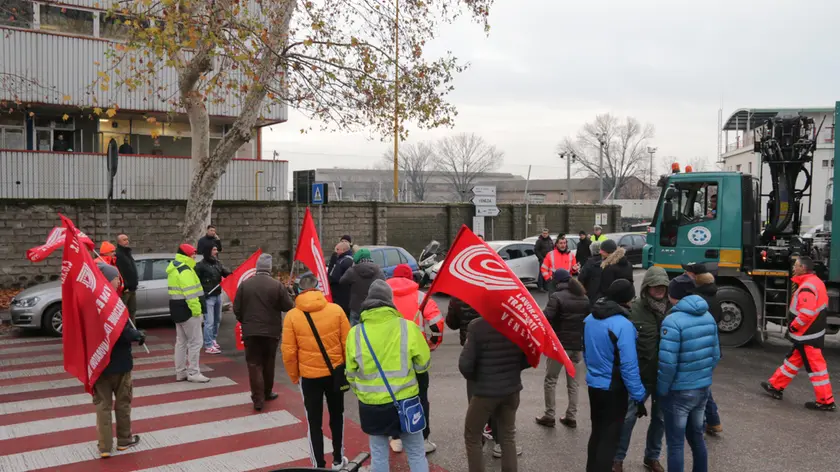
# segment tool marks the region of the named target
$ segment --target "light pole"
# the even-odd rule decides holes
[[[393,194],[394,202],[398,202],[399,198],[398,177],[399,177],[398,160],[399,138],[399,118],[398,114],[399,102],[399,67],[398,63],[399,59],[399,0],[395,0],[395,7],[396,11],[395,22],[395,92],[394,99],[395,103],[394,118],[394,154],[393,159],[394,171]]]
[[[571,164],[577,157],[573,152],[566,151],[559,153],[559,157],[566,160],[567,166],[567,201],[570,205],[572,202],[572,188],[570,175],[571,169]]]
[[[649,183],[648,192],[649,194],[654,185],[653,180],[653,169],[654,155],[658,149],[655,147],[647,147],[647,151],[650,155],[650,166],[649,175],[650,179]]]
[[[606,133],[598,133],[597,138],[599,142],[599,203],[603,204],[604,197],[603,182],[603,170],[604,148],[606,144]]]

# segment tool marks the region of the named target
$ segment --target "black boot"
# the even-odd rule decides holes
[[[833,402],[829,404],[825,404],[816,402],[808,402],[804,404],[807,409],[819,411],[827,411],[831,412],[836,411],[836,404]]]
[[[783,398],[783,390],[777,389],[767,382],[761,382],[762,388],[775,399],[780,400]]]

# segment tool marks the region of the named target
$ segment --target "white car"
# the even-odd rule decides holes
[[[518,278],[525,284],[537,283],[536,282],[540,274],[540,269],[538,261],[534,251],[534,244],[521,241],[489,241],[487,243],[490,248],[496,251],[507,264]],[[443,260],[433,266],[430,277],[433,281],[443,264]]]
[[[566,238],[568,243],[568,247],[570,251],[576,251],[580,238],[581,237],[577,234],[572,235],[567,233]],[[522,241],[535,245],[540,235],[526,238]],[[552,239],[552,241],[556,242],[557,238],[560,235],[555,233],[550,235]]]

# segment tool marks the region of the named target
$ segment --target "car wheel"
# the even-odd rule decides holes
[[[57,303],[48,307],[42,314],[42,327],[50,335],[59,337],[62,335],[63,327],[63,322],[61,304]]]

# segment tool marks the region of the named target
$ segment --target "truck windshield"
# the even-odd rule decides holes
[[[715,219],[717,215],[718,204],[717,199],[718,188],[716,182],[702,181],[689,182],[685,181],[675,183],[663,192],[657,213],[662,215],[658,221],[660,225],[660,245],[675,247],[679,227]]]

